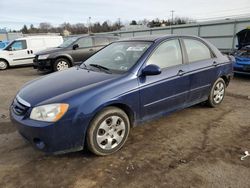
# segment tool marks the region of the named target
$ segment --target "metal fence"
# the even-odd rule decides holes
[[[11,33],[7,32],[4,32],[0,33],[0,41],[11,41],[24,36],[23,35],[23,34],[19,32]]]
[[[227,52],[235,49],[238,42],[235,36],[236,33],[250,26],[250,18],[243,18],[239,19],[233,19],[217,21],[213,21],[200,23],[189,24],[164,27],[144,29],[142,30],[126,31],[122,31],[110,32],[110,34],[118,35],[122,37],[130,37],[160,34],[160,35],[165,34],[176,34],[191,35],[195,35],[203,38],[209,41],[222,51]]]

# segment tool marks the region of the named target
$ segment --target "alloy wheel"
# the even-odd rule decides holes
[[[223,99],[225,92],[225,88],[223,83],[222,82],[218,82],[215,86],[213,94],[213,98],[215,103],[217,104],[221,102]]]

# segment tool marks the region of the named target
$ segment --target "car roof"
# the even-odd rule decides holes
[[[98,37],[113,38],[119,38],[119,36],[108,35],[102,34],[85,34],[83,35],[73,35],[69,36],[69,38],[72,37],[80,38],[89,37]]]
[[[177,37],[189,37],[196,38],[198,39],[199,37],[192,35],[180,35],[172,34],[168,34],[166,35],[152,35],[142,36],[127,38],[121,39],[118,41],[147,41],[154,42],[158,40],[164,40],[168,38]]]
[[[47,38],[62,38],[62,36],[56,35],[38,35],[36,36],[28,36],[15,39],[16,40],[20,40],[35,39],[39,39],[44,38],[42,39]]]

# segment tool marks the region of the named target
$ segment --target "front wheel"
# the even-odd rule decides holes
[[[0,70],[4,70],[8,68],[8,63],[6,61],[2,60],[0,60]]]
[[[207,103],[210,107],[215,107],[219,105],[223,100],[224,99],[226,86],[225,82],[222,78],[218,78],[220,79],[217,79],[215,83],[214,83],[210,92],[210,93]]]
[[[54,63],[54,68],[53,66],[54,70],[55,71],[62,71],[68,69],[70,66],[70,64],[68,60],[63,58],[61,58],[57,59]]]
[[[103,156],[111,154],[117,151],[123,146],[126,141],[129,134],[130,128],[130,122],[128,117],[126,113],[120,109],[115,107],[107,107],[96,116],[93,120],[87,133],[87,141],[88,149],[94,153],[94,154]]]

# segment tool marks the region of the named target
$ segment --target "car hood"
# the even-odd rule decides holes
[[[61,48],[57,47],[55,48],[48,48],[48,49],[37,52],[36,55],[43,55],[47,54],[56,53],[61,51],[65,48]]]
[[[74,67],[67,70],[60,72],[53,73],[47,76],[35,80],[28,83],[19,91],[18,96],[33,106],[39,105],[39,104],[56,97],[57,96],[66,94],[70,92],[78,91],[82,92],[86,89],[100,86],[101,84],[113,79],[120,77],[120,75],[114,74],[106,74],[108,73],[90,71],[76,67]]]
[[[250,45],[250,28],[248,28],[243,30],[242,30],[236,34],[238,41],[238,49],[242,49],[241,48],[246,46],[249,45]]]

